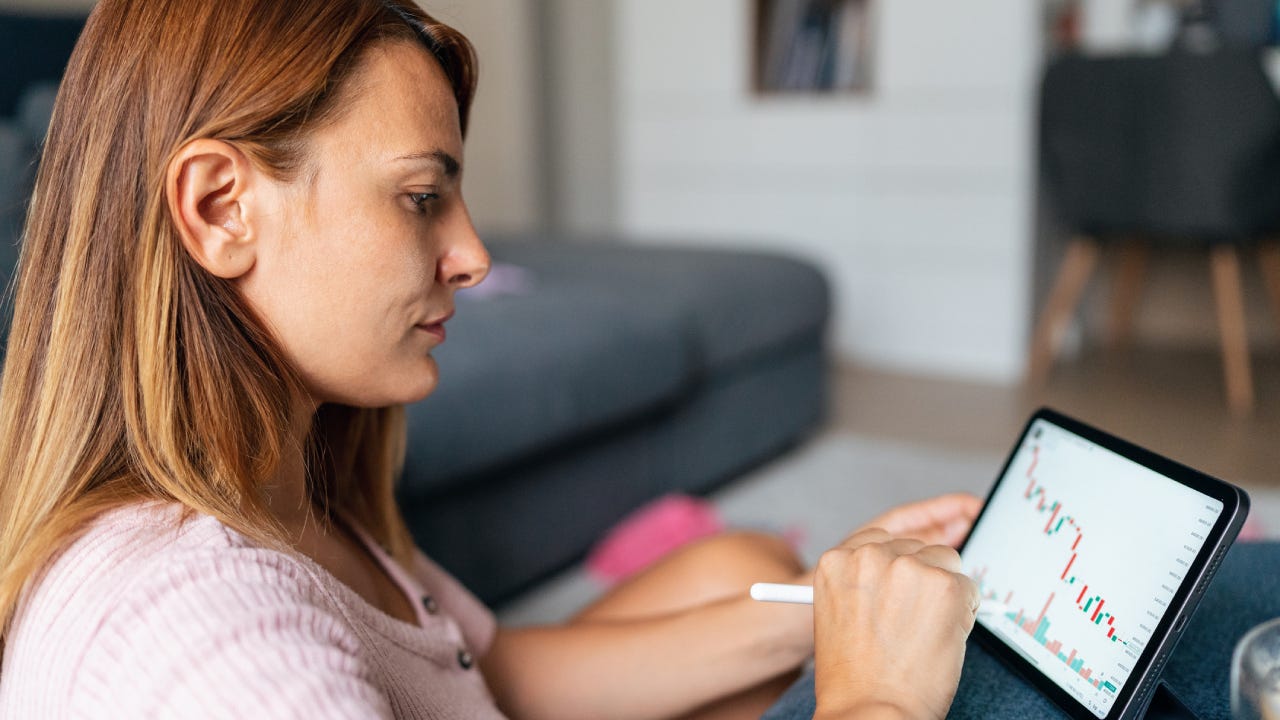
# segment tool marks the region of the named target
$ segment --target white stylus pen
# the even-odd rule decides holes
[[[804,604],[813,604],[813,586],[770,583],[754,583],[750,589],[750,597],[758,601]],[[1009,611],[1009,606],[992,600],[983,600],[979,608],[978,614],[989,614]]]
[[[750,589],[750,595],[752,599],[765,602],[777,602],[803,604],[813,604],[814,591],[812,586],[774,583],[754,583]]]

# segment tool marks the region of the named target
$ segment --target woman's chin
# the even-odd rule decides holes
[[[390,404],[395,405],[406,405],[415,403],[423,400],[430,396],[434,391],[437,383],[433,382],[416,392],[406,396]]]
[[[406,405],[420,401],[432,394],[438,385],[439,377],[439,370],[434,357],[427,356],[425,366],[419,368],[415,368],[416,372],[406,373],[404,384],[391,389],[390,394],[396,398],[387,405]]]
[[[437,387],[439,376],[438,367],[433,357],[427,356],[425,363],[417,363],[416,367],[406,368],[397,372],[371,371],[367,376],[377,378],[376,385],[350,389],[346,392],[322,393],[332,402],[355,407],[370,408],[390,407],[415,403],[427,398]]]

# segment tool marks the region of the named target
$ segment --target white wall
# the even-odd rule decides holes
[[[1135,42],[1133,16],[1136,0],[1084,0],[1082,4],[1082,15],[1081,40],[1086,49],[1097,51],[1119,50],[1132,49]]]
[[[616,107],[617,91],[615,28],[616,2],[600,0],[543,0],[548,83],[546,139],[552,160],[546,181],[552,186],[548,223],[557,229],[580,233],[607,232],[616,228],[618,151]]]
[[[545,213],[539,194],[541,165],[546,161],[542,153],[539,122],[538,59],[534,35],[536,26],[535,5],[525,0],[427,0],[421,4],[437,18],[460,29],[475,45],[480,61],[480,82],[467,141],[463,189],[474,219],[481,231],[518,231],[542,225]]]
[[[838,353],[864,363],[913,372],[1001,381],[1016,381],[1023,368],[1029,312],[1033,91],[1040,60],[1038,4],[1020,0],[970,0],[959,4],[930,0],[878,0],[874,89],[866,96],[762,98],[750,93],[750,3],[746,0],[620,0],[617,18],[620,158],[619,203],[622,228],[641,235],[695,237],[702,242],[785,250],[817,261],[830,275],[836,291],[835,341]]]

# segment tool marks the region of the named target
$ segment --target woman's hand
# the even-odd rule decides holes
[[[954,493],[900,506],[883,513],[866,524],[864,528],[881,528],[895,537],[913,538],[928,544],[940,544],[955,547],[965,538],[983,504],[979,498],[966,493]]]
[[[972,629],[980,598],[976,585],[960,572],[960,558],[953,548],[894,536],[879,527],[858,532],[822,556],[815,572],[815,687],[818,711],[814,718],[845,718],[865,715],[879,717],[940,718],[945,717],[958,684],[967,636]],[[881,517],[920,529],[916,520],[929,516],[906,513],[910,505]],[[945,520],[942,528],[928,531],[948,537]]]

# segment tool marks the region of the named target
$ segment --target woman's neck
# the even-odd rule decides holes
[[[292,533],[300,533],[309,523],[325,524],[317,514],[308,489],[305,449],[318,405],[310,401],[295,403],[294,420],[291,424],[289,440],[282,449],[282,454],[275,473],[263,488],[263,494],[270,510],[280,523]]]

